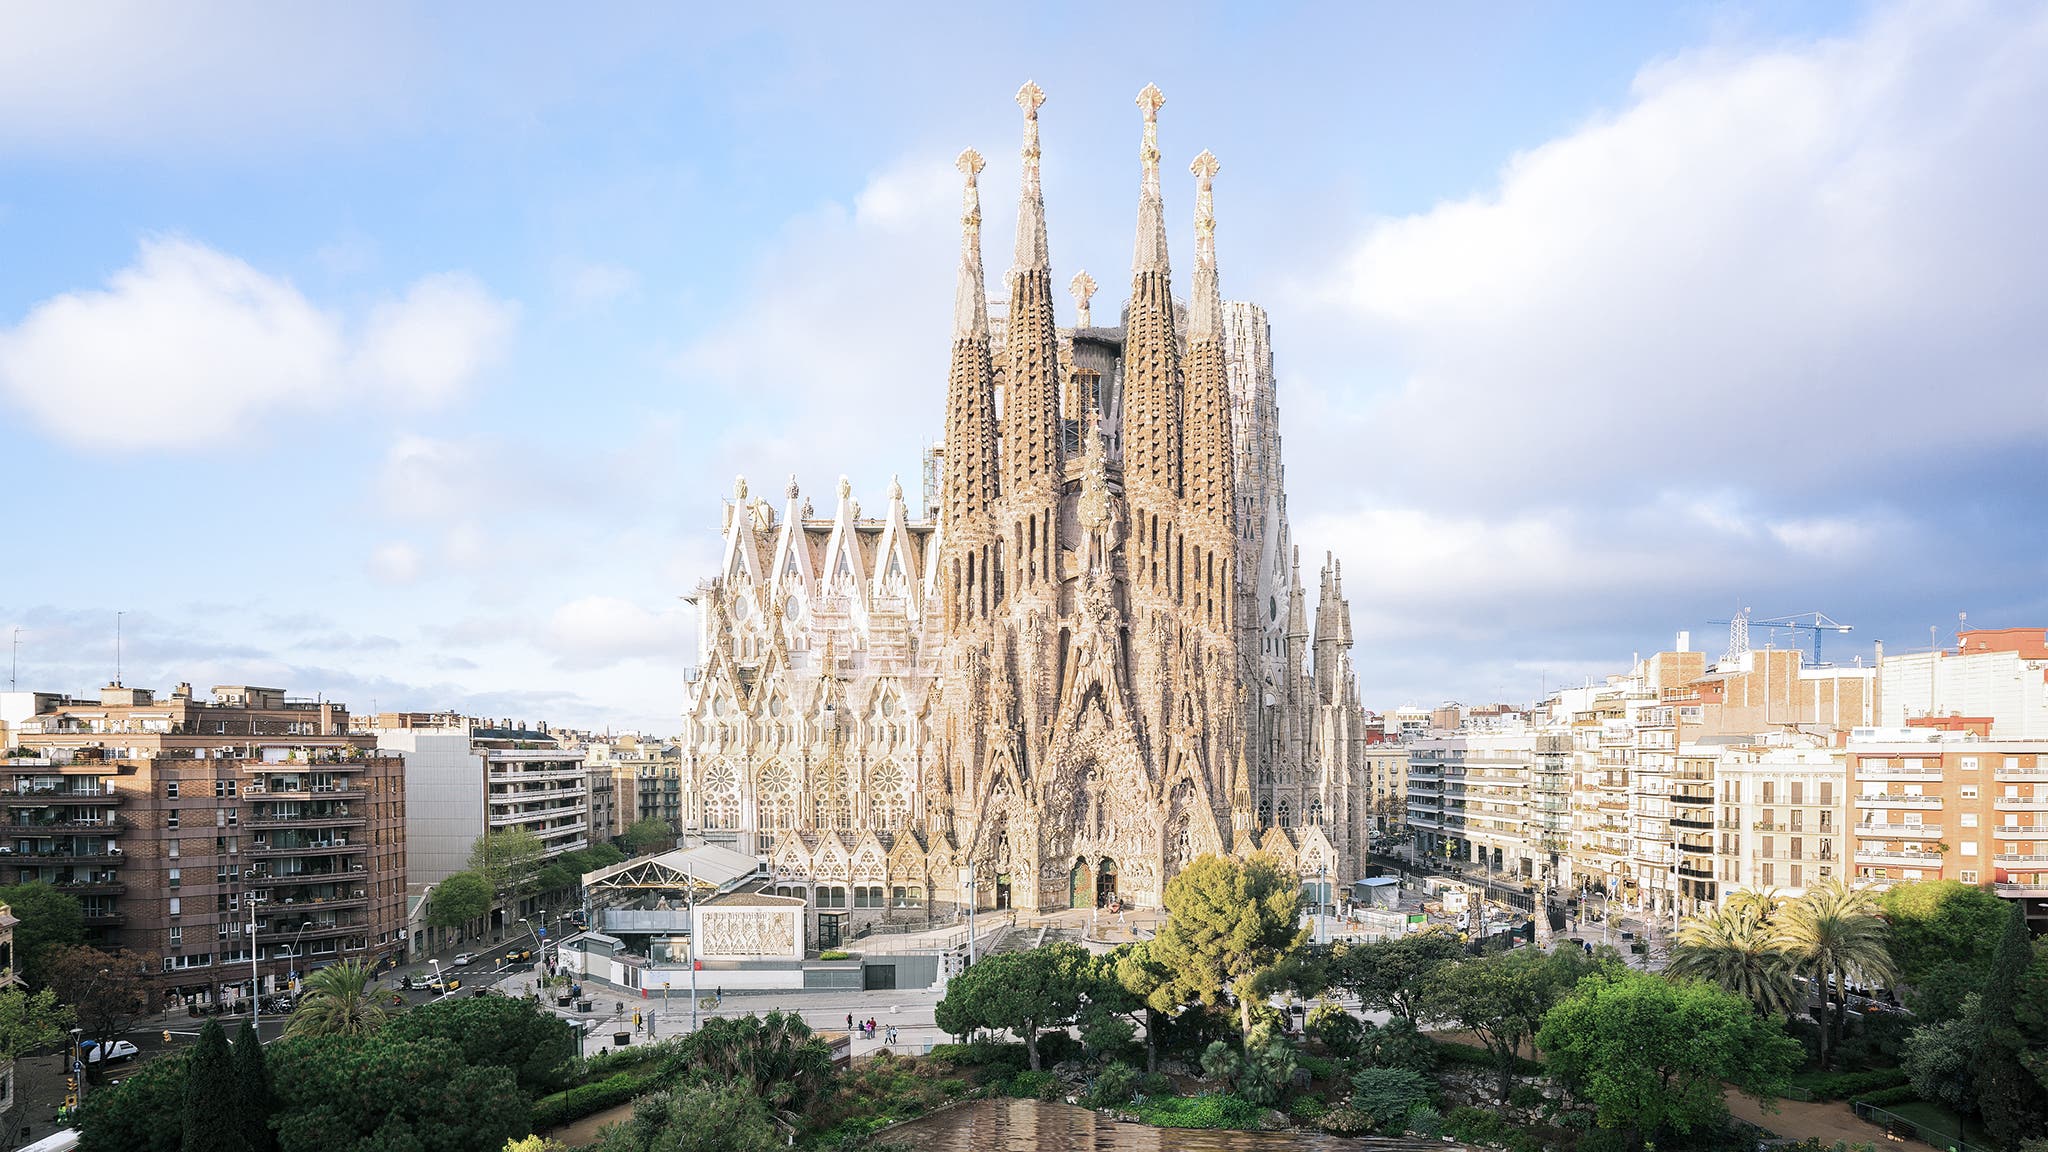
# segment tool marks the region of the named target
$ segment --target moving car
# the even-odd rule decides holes
[[[451,967],[455,967],[466,966],[473,962],[476,958],[475,954],[468,952],[462,952],[455,955],[450,964]]]
[[[106,1044],[94,1041],[81,1041],[81,1047],[85,1052],[85,1059],[88,1063],[113,1062],[135,1057],[139,1051],[136,1045],[126,1040],[116,1040]]]
[[[529,961],[532,956],[531,950],[526,948],[514,948],[504,953],[503,962],[507,964],[519,963]]]

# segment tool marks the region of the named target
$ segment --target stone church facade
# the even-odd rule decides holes
[[[778,507],[739,480],[724,515],[722,571],[698,586],[701,662],[686,685],[683,736],[686,824],[708,838],[768,857],[780,892],[812,898],[821,942],[882,922],[921,922],[959,910],[1159,904],[1170,876],[1200,853],[1272,851],[1314,884],[1357,878],[1369,823],[1362,713],[1350,661],[1351,629],[1337,562],[1325,557],[1313,615],[1288,527],[1269,324],[1258,306],[1221,300],[1214,246],[1213,155],[1195,158],[1195,260],[1187,303],[1174,299],[1155,129],[1161,95],[1145,89],[1140,197],[1130,294],[1115,326],[1093,323],[1091,276],[1074,276],[1075,323],[1058,325],[1039,177],[1039,89],[1026,84],[1020,227],[1003,305],[990,309],[982,267],[977,153],[963,152],[963,232],[936,504],[916,519],[893,481],[878,514],[865,514],[844,477],[827,512],[790,481]]]

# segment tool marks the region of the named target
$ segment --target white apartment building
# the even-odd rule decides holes
[[[1957,651],[1942,650],[1884,656],[1879,660],[1882,689],[1877,725],[1897,730],[1922,717],[1963,717],[1990,719],[1990,739],[2025,740],[2048,739],[2048,631],[2033,628],[1968,631],[1959,634]]]
[[[1850,789],[1846,757],[1841,750],[1818,745],[1818,741],[1802,746],[1722,746],[1715,750],[1719,813],[1717,868],[1720,900],[1738,891],[1769,891],[1793,899],[1827,878],[1850,875],[1846,856]],[[1696,746],[1687,752],[1706,752],[1710,746]]]

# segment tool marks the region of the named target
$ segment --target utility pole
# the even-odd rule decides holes
[[[17,691],[17,684],[19,637],[23,629],[17,626],[12,629],[12,651],[10,665],[10,691]]]
[[[967,895],[969,936],[967,941],[968,963],[970,967],[976,960],[975,914],[978,897],[975,876],[975,864],[971,861],[967,869]]]
[[[250,919],[249,924],[249,942],[252,977],[252,1029],[258,1032],[260,1039],[260,982],[257,913],[257,902],[256,894],[253,890],[247,893]]]
[[[117,668],[115,680],[116,685],[121,684],[122,670],[122,618],[126,611],[117,611]]]

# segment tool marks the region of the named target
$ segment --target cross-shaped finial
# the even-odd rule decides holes
[[[1192,162],[1190,168],[1191,173],[1197,177],[1198,181],[1206,183],[1213,179],[1220,169],[1220,163],[1210,151],[1205,149]]]
[[[1027,119],[1036,119],[1038,108],[1045,102],[1046,97],[1042,89],[1032,81],[1027,81],[1019,90],[1015,99],[1023,110]]]
[[[985,162],[981,155],[971,147],[962,151],[957,158],[955,166],[967,176],[970,180],[974,179],[985,166]]]
[[[1149,84],[1138,94],[1136,101],[1141,108],[1147,121],[1156,121],[1157,111],[1165,102],[1165,98],[1155,84]]]

